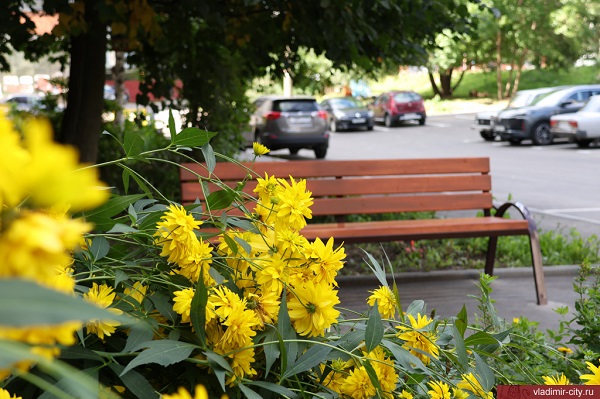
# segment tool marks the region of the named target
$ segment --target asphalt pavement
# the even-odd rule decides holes
[[[544,332],[549,329],[557,331],[561,317],[554,310],[567,305],[572,313],[577,295],[573,290],[574,279],[579,266],[544,266],[545,282],[549,300],[547,305],[537,305],[532,268],[499,268],[494,271],[496,277],[491,286],[493,290],[492,295],[498,315],[510,323],[516,317],[525,317],[529,320],[539,322],[538,329]],[[404,311],[413,300],[422,300],[426,302],[428,314],[434,310],[436,315],[442,318],[456,316],[465,305],[469,322],[473,322],[477,315],[481,315],[476,297],[480,296],[478,285],[481,270],[452,270],[448,271],[413,272],[405,272],[394,275],[403,309]],[[372,275],[338,276],[340,307],[363,313],[369,308],[365,301],[372,291],[380,286],[378,280]]]

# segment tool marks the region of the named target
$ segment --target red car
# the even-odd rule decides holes
[[[419,125],[424,125],[426,120],[426,113],[423,99],[418,93],[411,91],[393,91],[383,93],[377,97],[371,105],[374,115],[374,121],[384,123],[385,127],[390,127],[396,124],[409,121],[418,121]]]

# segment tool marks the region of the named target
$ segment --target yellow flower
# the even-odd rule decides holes
[[[567,377],[562,373],[558,374],[560,375],[550,376],[544,376],[542,377],[544,381],[544,385],[571,385],[571,383]]]
[[[254,155],[257,156],[261,156],[266,154],[270,152],[270,150],[265,146],[257,142],[253,142],[253,147]]]
[[[451,395],[449,390],[449,386],[445,383],[441,381],[432,381],[427,384],[432,388],[428,391],[431,399],[451,399]]]
[[[328,284],[332,284],[337,286],[335,279],[338,270],[342,269],[344,262],[342,261],[346,256],[345,251],[341,246],[334,250],[333,247],[334,240],[330,237],[326,245],[318,238],[311,244],[311,251],[310,258],[313,262],[309,268],[315,273],[317,283],[322,281]]]
[[[453,388],[452,390],[454,399],[468,399],[470,395],[469,394],[468,392],[457,388]]]
[[[374,397],[376,393],[376,389],[373,385],[365,368],[361,366],[350,371],[349,376],[344,381],[342,389],[344,394],[354,399],[366,399]]]
[[[141,305],[146,295],[148,287],[144,285],[141,282],[137,281],[133,284],[133,288],[129,288],[129,287],[124,289],[124,294],[135,300],[137,304]],[[133,305],[137,306],[136,304]]]
[[[459,388],[463,390],[472,392],[472,393],[480,398],[485,399],[493,399],[493,393],[489,391],[484,390],[480,383],[472,373],[469,373],[462,376],[462,380],[457,384],[457,388]]]
[[[206,286],[212,286],[216,283],[209,273],[210,267],[212,263],[212,246],[203,240],[198,239],[196,240],[191,240],[187,249],[187,256],[179,260],[179,264],[180,268],[178,273],[186,277],[193,283],[197,283],[201,274],[205,285]]]
[[[21,397],[17,397],[16,394],[12,396],[10,396],[10,394],[8,391],[1,388],[0,389],[0,399],[22,399]]]
[[[292,177],[290,180],[291,184],[283,179],[278,179],[284,189],[278,195],[279,200],[277,218],[275,224],[277,229],[279,225],[283,228],[288,227],[295,230],[301,230],[306,224],[306,219],[312,219],[312,212],[310,208],[313,204],[312,193],[306,189],[306,180],[303,179],[297,182]]]
[[[402,390],[399,396],[400,399],[413,399],[414,397],[412,393],[406,390]]]
[[[265,173],[265,178],[257,178],[257,184],[253,192],[257,194],[259,202],[261,203],[256,206],[255,211],[266,216],[267,216],[274,204],[273,201],[278,201],[276,198],[283,188],[276,178]]]
[[[27,189],[25,182],[22,177],[30,158],[30,154],[21,146],[21,139],[19,134],[14,128],[12,123],[5,117],[4,112],[0,109],[0,176],[3,176],[0,180],[0,210],[7,206],[14,206],[23,200],[26,195]]]
[[[99,285],[94,282],[92,287],[87,293],[83,295],[84,299],[102,308],[108,308],[108,311],[116,315],[122,314],[121,310],[108,307],[112,305],[115,295],[113,289],[105,284]],[[119,321],[109,320],[90,320],[86,325],[87,332],[95,334],[102,340],[105,336],[109,336],[116,331],[116,327],[120,325]]]
[[[240,302],[234,305],[232,311],[228,316],[226,320],[222,322],[222,325],[227,327],[221,339],[220,346],[228,348],[237,349],[251,345],[252,337],[256,335],[255,329],[261,325],[253,310],[246,310],[244,307],[245,303]]]
[[[191,288],[188,288],[183,290],[177,291],[174,292],[174,304],[173,309],[176,313],[180,314],[183,323],[191,323],[190,317],[191,303],[193,298],[195,294],[195,290]]]
[[[262,328],[266,324],[272,324],[277,321],[280,304],[279,294],[271,291],[264,292],[258,291],[255,293],[247,293],[248,307],[254,311]]]
[[[559,351],[567,355],[573,353],[573,350],[567,347],[559,347],[558,350]]]
[[[417,320],[410,314],[407,315],[410,322],[411,327],[401,325],[396,327],[402,331],[397,333],[397,337],[405,341],[403,347],[408,350],[425,364],[429,364],[430,360],[430,356],[437,359],[439,355],[439,350],[436,344],[437,337],[434,332],[428,331],[423,331],[433,320],[419,314]]]
[[[367,358],[372,359],[371,364],[375,371],[382,390],[383,391],[381,396],[385,398],[392,398],[392,392],[395,390],[398,379],[398,375],[395,370],[393,361],[388,357],[386,357],[384,350],[378,346],[371,352],[365,355]]]
[[[593,373],[591,374],[585,374],[580,376],[581,381],[582,380],[586,380],[587,381],[583,384],[586,385],[600,385],[600,368],[595,366],[590,362],[586,362],[588,369]]]
[[[157,225],[157,230],[154,236],[157,237],[156,243],[162,246],[161,256],[168,256],[167,261],[171,263],[185,263],[191,248],[198,239],[194,231],[203,223],[196,220],[181,206],[172,204]]]
[[[161,399],[209,399],[208,393],[206,389],[203,385],[196,385],[195,390],[194,397],[192,397],[188,391],[184,387],[179,387],[177,393],[172,394],[168,395],[161,395]]]
[[[64,287],[64,281],[57,280],[57,272],[71,264],[72,259],[68,252],[75,247],[83,234],[91,229],[91,225],[62,216],[51,216],[41,212],[25,211],[20,214],[18,218],[10,223],[0,237],[0,277],[19,277],[38,282],[50,287],[57,288]],[[66,289],[71,286],[67,284]]]
[[[310,284],[296,288],[289,295],[288,307],[289,311],[289,315],[295,329],[300,335],[311,337],[324,335],[325,330],[335,323],[340,312],[333,307],[340,302],[336,291],[329,285],[322,283]]]
[[[231,387],[235,382],[236,380],[241,379],[245,377],[251,377],[257,375],[256,369],[252,368],[252,364],[255,360],[254,358],[255,352],[253,347],[249,347],[241,350],[237,350],[229,354],[228,356],[233,373],[229,379],[226,381]]]
[[[346,370],[348,367],[348,363],[340,359],[334,359],[329,366],[331,370],[329,372],[323,381],[323,385],[332,390],[342,395],[346,376]],[[322,372],[323,372],[326,366],[322,364],[320,367]]]
[[[221,320],[227,319],[236,309],[245,308],[246,302],[235,293],[225,286],[215,287],[208,299],[208,301],[214,308],[216,313]]]
[[[396,301],[393,293],[388,286],[383,286],[373,291],[369,291],[373,293],[367,300],[368,306],[374,306],[377,301],[378,310],[382,317],[388,319],[393,319],[395,314],[396,308]]]

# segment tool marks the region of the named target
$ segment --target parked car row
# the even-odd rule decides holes
[[[297,154],[300,149],[309,149],[314,151],[316,158],[320,159],[325,158],[328,149],[330,132],[361,129],[372,131],[376,120],[389,127],[402,122],[416,121],[421,125],[425,125],[426,115],[423,98],[413,91],[393,91],[384,93],[374,99],[372,104],[367,105],[352,96],[348,96],[325,99],[319,105],[313,96],[262,96],[255,100],[252,106],[249,125],[242,133],[246,147],[251,147],[253,142],[258,142],[273,150],[288,149],[291,154]]]
[[[568,138],[583,147],[588,146],[596,139],[594,126],[600,126],[600,120],[593,119],[597,110],[595,98],[592,102],[590,98],[600,95],[600,84],[590,85],[566,86],[539,89],[528,93],[518,92],[514,98],[528,95],[529,104],[525,105],[509,103],[508,107],[494,115],[476,114],[474,126],[485,140],[491,141],[498,137],[502,140],[518,146],[523,140],[531,140],[534,145],[547,145],[552,143],[555,137]],[[586,130],[580,129],[578,119],[582,123]],[[578,111],[583,109],[586,105],[582,115]]]

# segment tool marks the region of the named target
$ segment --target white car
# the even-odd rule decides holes
[[[568,138],[582,148],[588,147],[594,140],[600,144],[600,95],[595,95],[590,97],[584,106],[577,112],[552,116],[550,119],[550,131],[556,137]]]
[[[500,110],[487,111],[481,112],[476,114],[473,129],[478,130],[482,138],[487,141],[494,141],[499,133],[494,132],[494,127],[497,116],[502,110],[509,109],[518,108],[530,105],[534,103],[539,99],[556,88],[548,87],[542,88],[517,91],[513,96],[505,108]]]

